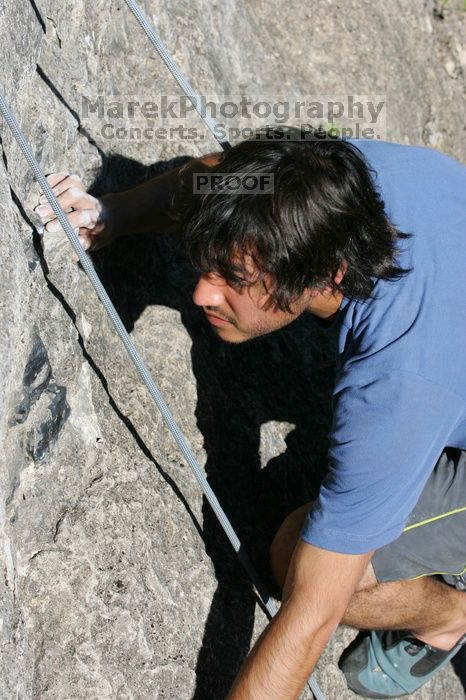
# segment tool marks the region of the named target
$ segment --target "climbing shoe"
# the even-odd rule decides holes
[[[386,698],[398,697],[412,693],[431,678],[444,666],[448,663],[466,641],[466,635],[462,637],[452,650],[448,651],[437,649],[426,644],[404,631],[372,631],[365,633],[361,633],[345,651],[339,661],[339,666],[345,676],[349,688],[358,694],[370,698]]]

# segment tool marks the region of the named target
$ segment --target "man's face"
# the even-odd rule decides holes
[[[260,281],[248,286],[235,288],[228,284],[223,278],[215,273],[201,275],[193,294],[193,302],[202,308],[213,329],[221,339],[231,343],[240,343],[266,334],[288,325],[309,307],[311,294],[306,292],[293,304],[290,312],[282,311],[272,305],[268,306],[269,294]]]

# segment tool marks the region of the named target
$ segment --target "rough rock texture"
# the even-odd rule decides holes
[[[41,238],[33,227],[37,188],[6,126],[1,128],[0,387],[2,577],[0,583],[2,622],[0,697],[53,700],[223,698],[250,644],[267,621],[157,412],[140,383],[81,269],[71,261],[68,244],[60,236]],[[243,347],[222,346],[189,300],[192,277],[171,241],[146,238],[122,242],[94,257],[109,292],[250,552],[266,578],[266,549],[275,528],[287,512],[315,494],[324,471],[332,366],[328,342],[308,318],[276,335]],[[221,3],[156,0],[144,3],[172,52],[200,91],[208,95],[387,95],[387,138],[437,147],[465,161],[466,15],[460,1],[312,0],[302,3],[231,0]],[[179,93],[123,3],[98,0],[8,0],[0,5],[0,81],[45,171],[66,170],[80,173],[90,187],[99,166],[104,168],[93,189],[97,192],[125,187],[158,171],[160,161],[214,150],[216,142],[200,128],[195,139],[106,139],[101,130],[107,118],[84,112],[84,97],[127,100]],[[317,675],[329,699],[352,698],[335,664],[353,633],[341,629],[317,666]],[[465,693],[451,666],[413,697],[460,699]]]

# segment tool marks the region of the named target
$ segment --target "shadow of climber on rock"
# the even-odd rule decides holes
[[[195,306],[191,298],[198,274],[186,262],[176,237],[148,235],[120,239],[112,246],[94,254],[96,268],[128,331],[132,330],[136,321],[147,306],[162,305],[178,310],[192,341],[192,368],[197,384],[196,422],[203,436],[207,459],[205,469],[209,482],[237,532],[245,549],[270,590],[274,585],[268,570],[268,549],[274,534],[285,517],[292,509],[316,496],[325,468],[329,419],[329,394],[332,383],[330,344],[310,316],[304,315],[291,325],[275,333],[241,345],[227,345],[215,335],[201,310]],[[203,534],[206,550],[213,563],[217,585],[206,624],[197,666],[197,684],[194,697],[198,700],[225,696],[250,648],[257,599],[250,582],[208,504],[203,502]],[[180,159],[147,167],[119,156],[104,158],[104,164],[90,191],[97,197],[105,192],[123,190],[181,163]],[[275,422],[287,424],[285,438],[276,435]]]

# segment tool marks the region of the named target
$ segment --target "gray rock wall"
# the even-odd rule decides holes
[[[252,640],[265,625],[265,617],[151,401],[140,384],[81,269],[71,261],[68,243],[59,236],[40,237],[34,228],[37,187],[6,126],[2,125],[0,176],[0,323],[1,547],[3,575],[0,579],[2,622],[0,698],[67,700],[223,698]],[[324,471],[332,366],[328,343],[308,318],[274,336],[244,347],[225,347],[214,337],[190,301],[192,278],[172,241],[147,237],[125,240],[94,257],[111,296],[224,505],[265,577],[267,544],[287,511],[313,496]],[[300,96],[386,95],[386,138],[436,147],[465,161],[466,15],[459,0],[448,3],[394,0],[313,1],[300,3],[231,0],[221,3],[153,0],[144,4],[170,49],[199,91],[207,95]],[[79,173],[96,193],[126,187],[164,168],[160,162],[215,150],[215,141],[200,128],[195,139],[107,138],[103,128],[109,117],[85,111],[85,99],[147,100],[179,92],[122,1],[8,0],[0,5],[0,82],[45,171],[67,170]],[[350,698],[335,663],[352,633],[341,629],[316,670],[328,698]],[[462,686],[449,667],[415,698],[463,698]],[[133,125],[128,114],[121,124]]]

